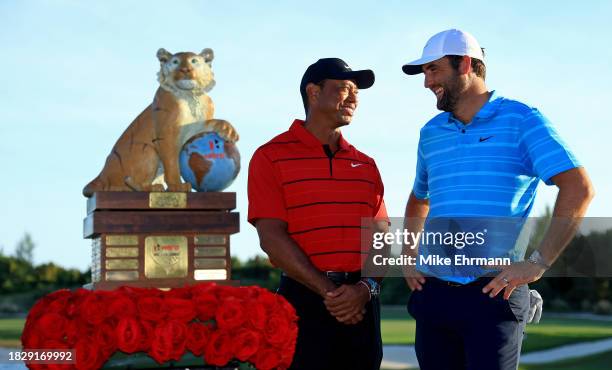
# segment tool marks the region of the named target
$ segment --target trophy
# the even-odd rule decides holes
[[[156,53],[161,66],[158,75],[159,86],[152,102],[129,126],[117,141],[110,153],[100,174],[84,187],[83,194],[88,197],[87,216],[84,221],[84,237],[92,240],[92,281],[94,289],[111,289],[124,285],[143,287],[171,288],[204,281],[228,282],[231,278],[230,235],[239,232],[239,214],[233,211],[236,205],[235,193],[219,192],[232,183],[240,169],[240,156],[235,144],[239,136],[232,125],[225,120],[213,119],[214,105],[208,93],[215,84],[211,63],[214,57],[213,50],[206,48],[201,53],[183,52],[172,54],[162,48]]]

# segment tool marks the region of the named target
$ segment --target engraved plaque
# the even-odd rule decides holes
[[[186,208],[187,204],[187,193],[171,192],[151,192],[149,195],[149,208]]]
[[[213,258],[196,258],[194,262],[194,267],[198,269],[221,269],[226,267],[226,261],[225,259]]]
[[[106,238],[106,246],[123,246],[138,245],[138,236],[136,235],[107,235]]]
[[[171,278],[186,277],[188,268],[188,244],[187,237],[183,236],[149,236],[145,238],[145,249],[144,264],[145,276],[148,278]]]
[[[195,247],[194,252],[195,257],[225,257],[226,255],[226,247]]]
[[[194,279],[197,280],[226,280],[227,278],[227,271],[224,269],[206,269],[204,270],[195,270],[194,273]]]
[[[106,251],[106,257],[111,257],[109,258],[118,257],[138,257],[138,248],[122,248],[115,247],[111,248],[107,248]]]
[[[107,259],[105,262],[106,269],[109,270],[113,270],[134,269],[138,269],[139,265],[139,264],[137,259]]]
[[[194,243],[197,245],[222,245],[226,244],[227,239],[226,235],[214,234],[201,234],[203,235],[199,235],[195,236]]]
[[[106,280],[109,281],[119,281],[138,280],[139,275],[137,271],[110,271],[106,272]]]

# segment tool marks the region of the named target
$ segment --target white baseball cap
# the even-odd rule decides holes
[[[456,29],[450,29],[436,34],[429,39],[424,48],[421,58],[408,63],[401,67],[405,74],[412,75],[422,73],[422,65],[436,60],[448,55],[469,56],[480,60],[484,62],[484,56],[483,51],[474,36],[466,32]]]

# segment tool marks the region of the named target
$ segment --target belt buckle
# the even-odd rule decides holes
[[[330,271],[325,271],[326,276],[329,277],[335,277],[340,276],[341,273],[346,280],[348,277],[348,272],[344,272]]]
[[[460,287],[464,285],[457,283],[449,281],[446,281],[447,285],[453,287]]]

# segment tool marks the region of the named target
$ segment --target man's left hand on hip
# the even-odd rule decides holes
[[[536,281],[540,279],[546,270],[543,266],[525,261],[521,261],[507,266],[500,266],[502,271],[482,289],[483,293],[488,294],[493,298],[503,290],[504,290],[503,298],[508,300],[514,289],[518,286]]]

